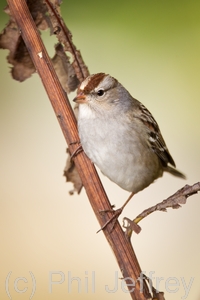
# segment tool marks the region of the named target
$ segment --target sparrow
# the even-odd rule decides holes
[[[123,189],[131,192],[130,197],[118,211],[119,215],[132,196],[147,187],[166,172],[181,178],[186,176],[176,169],[175,163],[169,151],[163,138],[158,125],[154,118],[147,108],[140,102],[133,97],[118,80],[107,74],[103,73],[98,73],[89,76],[83,81],[78,89],[77,95],[73,101],[79,104],[78,115],[78,130],[82,147],[85,153],[90,159],[101,171],[107,177]]]

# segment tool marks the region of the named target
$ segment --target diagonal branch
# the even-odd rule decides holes
[[[79,140],[77,129],[76,120],[73,112],[66,95],[62,88],[39,34],[34,22],[29,11],[25,0],[8,0],[9,7],[15,19],[24,41],[37,71],[40,76],[54,110],[71,153],[76,149],[76,145],[72,143]],[[116,257],[119,266],[122,272],[124,279],[127,284],[130,283],[130,279],[132,279],[131,283],[135,282],[135,288],[132,284],[128,286],[132,299],[137,300],[145,300],[149,294],[146,283],[144,283],[142,292],[140,289],[140,282],[136,279],[140,276],[141,270],[134,252],[130,243],[126,238],[118,222],[112,232],[110,232],[111,225],[107,226],[104,231],[104,233]],[[111,217],[110,213],[102,215],[98,212],[104,210],[108,210],[112,208],[94,166],[82,151],[79,155],[74,158],[75,164],[87,193],[89,200],[101,227]]]

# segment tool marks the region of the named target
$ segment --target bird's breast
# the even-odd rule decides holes
[[[106,176],[125,190],[137,192],[151,183],[154,179],[158,177],[157,169],[152,176],[147,175],[148,181],[142,178],[143,174],[148,173],[145,169],[145,164],[147,160],[149,160],[149,155],[153,157],[150,160],[158,165],[158,160],[155,154],[151,151],[146,151],[147,146],[142,144],[144,139],[139,138],[144,134],[136,131],[138,129],[131,128],[127,120],[120,120],[120,116],[115,118],[110,119],[104,117],[100,118],[94,117],[91,112],[87,112],[87,118],[79,115],[78,124],[79,133],[82,146],[86,154],[91,160],[102,172]],[[154,167],[152,163],[152,168]]]

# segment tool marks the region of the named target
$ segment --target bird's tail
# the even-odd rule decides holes
[[[173,175],[181,178],[186,179],[186,176],[182,173],[176,169],[170,166],[167,166],[166,171],[172,174]]]

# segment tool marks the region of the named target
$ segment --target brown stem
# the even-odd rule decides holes
[[[43,44],[37,29],[29,11],[25,0],[8,0],[9,7],[15,19],[31,57],[37,71],[40,76],[54,110],[59,122],[64,135],[69,147],[70,153],[74,151],[77,146],[71,142],[79,140],[77,129],[76,120],[73,112],[66,95],[63,90],[53,68],[51,61]],[[128,286],[132,299],[139,300],[145,300],[148,293],[147,285],[143,282],[143,289],[141,294],[139,281],[136,280],[140,277],[141,270],[134,252],[130,243],[126,238],[118,222],[115,227],[110,233],[111,225],[108,225],[103,231],[115,255],[120,268],[127,283],[130,283],[130,277],[136,284],[134,289],[133,286]],[[111,206],[99,178],[94,166],[82,151],[79,155],[74,158],[75,163],[93,209],[101,227],[111,217],[110,213],[102,215],[98,211],[111,209]]]
[[[80,64],[78,52],[75,46],[72,41],[72,35],[70,31],[67,27],[60,15],[58,13],[55,7],[51,1],[49,0],[45,0],[45,1],[50,12],[52,12],[52,13],[56,19],[58,24],[65,36],[67,44],[67,46],[65,50],[70,51],[74,58],[75,68],[77,71],[77,77],[81,83],[89,74],[88,69],[87,70],[86,65],[84,69],[81,68],[81,64]],[[66,47],[66,42],[65,45]]]

